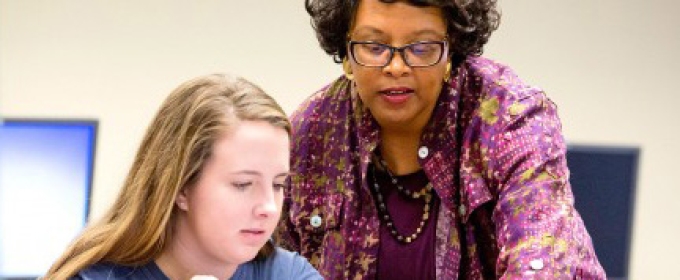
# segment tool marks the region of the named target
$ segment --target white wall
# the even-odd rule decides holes
[[[96,118],[101,121],[95,173],[92,215],[98,217],[111,204],[121,184],[146,126],[165,96],[182,81],[200,75],[215,72],[227,72],[241,75],[257,83],[278,99],[289,113],[308,94],[342,72],[319,48],[301,1],[176,1],[0,0],[0,113],[7,117],[35,117]],[[599,143],[642,146],[642,153],[632,259],[632,279],[661,279],[673,275],[680,250],[680,218],[679,185],[673,175],[680,159],[680,148],[670,141],[680,139],[679,113],[674,108],[680,99],[674,89],[680,76],[680,20],[676,15],[680,5],[678,1],[582,0],[562,1],[544,0],[502,1],[503,23],[488,45],[486,55],[511,65],[527,82],[543,87],[559,106],[566,137],[571,143]]]

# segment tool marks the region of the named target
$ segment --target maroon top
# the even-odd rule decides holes
[[[436,217],[440,202],[433,190],[433,201],[429,218],[422,232],[415,240],[408,244],[400,242],[391,234],[385,224],[381,222],[379,233],[380,237],[379,251],[377,259],[377,279],[436,279],[435,272]],[[425,199],[414,199],[398,192],[387,173],[377,169],[371,168],[368,170],[375,170],[378,183],[388,211],[399,233],[403,235],[410,235],[415,232],[422,220],[424,209]],[[417,192],[424,188],[429,182],[424,170],[413,173],[396,177],[399,183],[406,189]],[[372,174],[367,177],[371,186],[374,184]],[[374,198],[376,205],[378,201]]]

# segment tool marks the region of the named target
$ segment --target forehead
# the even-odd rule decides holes
[[[394,3],[384,3],[378,0],[360,0],[352,25],[351,35],[355,36],[372,35],[377,35],[390,37],[409,36],[428,36],[426,35],[441,37],[446,36],[446,24],[443,13],[441,8],[429,6],[423,7],[410,4],[405,1],[398,1]]]
[[[212,159],[221,163],[226,169],[241,168],[251,165],[253,168],[277,166],[281,163],[288,163],[289,149],[289,136],[285,129],[273,125],[264,121],[242,121],[235,124],[228,130],[221,133],[213,145],[212,150]]]

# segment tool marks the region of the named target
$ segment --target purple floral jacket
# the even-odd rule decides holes
[[[441,94],[430,121],[421,138],[419,161],[441,200],[437,221],[435,252],[437,279],[606,279],[605,274],[594,252],[591,240],[574,206],[565,157],[565,146],[555,106],[540,89],[527,86],[507,67],[480,57],[470,57],[456,71]],[[292,174],[284,205],[284,212],[278,235],[283,246],[300,252],[328,279],[375,279],[380,221],[365,177],[372,153],[379,144],[379,127],[369,112],[363,108],[349,80],[342,77],[308,98],[293,115]]]

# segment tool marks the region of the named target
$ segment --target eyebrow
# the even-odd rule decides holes
[[[386,33],[379,29],[372,26],[362,26],[360,27],[355,29],[353,33],[355,34],[364,35],[365,32],[366,34],[367,35],[386,35],[384,34]],[[424,35],[433,35],[439,37],[446,37],[446,34],[442,34],[434,30],[430,29],[423,29],[415,32],[411,34],[408,35],[415,37],[416,37]]]
[[[245,175],[262,176],[262,175],[259,171],[251,170],[240,170],[242,171],[231,172],[231,174],[235,174],[233,175],[240,174]],[[292,173],[288,172],[282,172],[284,173],[280,173],[274,176],[276,178],[282,177],[286,177],[290,175]]]
[[[355,28],[354,32],[352,33],[357,33],[361,34],[362,33],[368,33],[372,35],[374,34],[377,35],[382,35],[385,33],[379,29],[369,26],[363,26],[359,28]]]
[[[243,170],[239,171],[231,172],[231,174],[238,174],[253,175],[260,176],[261,174],[260,172],[252,170]]]
[[[283,177],[285,178],[290,176],[292,174],[289,172],[283,172],[285,173],[281,173],[275,176],[275,178]]]

